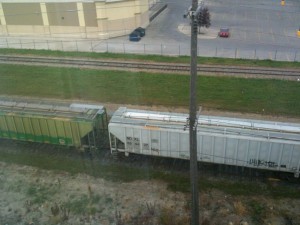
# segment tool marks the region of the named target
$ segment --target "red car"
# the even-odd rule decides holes
[[[220,37],[228,38],[230,35],[229,28],[221,28],[218,34],[219,38]]]

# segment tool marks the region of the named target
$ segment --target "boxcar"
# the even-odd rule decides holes
[[[300,158],[300,124],[292,123],[280,123],[276,122],[205,116],[200,116],[198,120],[197,135],[197,153],[198,161],[237,166],[265,169],[277,171],[283,171],[293,173],[297,177],[299,176]],[[189,159],[189,138],[187,114],[181,114],[136,110],[120,107],[113,115],[109,124],[109,132],[111,151],[125,152],[127,154],[132,153],[184,159]]]
[[[75,104],[67,105],[63,104],[59,105],[55,105],[38,103],[29,103],[9,101],[0,101],[0,138],[14,139],[18,140],[54,144],[59,145],[72,146],[78,149],[93,148],[99,148],[107,143],[107,117],[105,108],[101,106],[82,104]]]

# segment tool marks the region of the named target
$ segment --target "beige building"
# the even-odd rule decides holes
[[[0,35],[7,36],[29,36],[54,37],[94,38],[103,39],[124,35],[129,33],[137,27],[146,27],[149,23],[149,5],[148,0],[0,0]]]

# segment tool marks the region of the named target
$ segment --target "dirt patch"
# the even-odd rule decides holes
[[[85,224],[110,225],[145,224],[180,225],[189,224],[190,194],[168,191],[166,183],[156,180],[141,180],[127,183],[121,182],[113,182],[83,174],[72,175],[68,173],[43,170],[37,168],[0,162],[0,191],[1,195],[0,204],[0,224],[7,225],[65,224],[80,225]],[[202,224],[267,224],[271,225],[288,224],[299,224],[300,218],[300,201],[293,199],[269,199],[261,196],[247,197],[239,197],[227,195],[220,191],[212,189],[208,191],[200,193],[200,211]]]

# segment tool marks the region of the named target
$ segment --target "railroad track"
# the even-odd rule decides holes
[[[170,72],[183,73],[189,73],[190,69],[190,64],[160,63],[144,62],[130,61],[108,60],[99,60],[76,58],[45,57],[22,56],[4,55],[0,55],[0,63],[19,64],[41,65],[71,67],[81,67],[105,69],[110,68],[126,70],[135,69],[133,70],[148,71]],[[197,69],[199,73],[215,75],[214,74],[232,75],[242,77],[265,77],[283,79],[287,79],[300,80],[300,69],[265,68],[259,67],[226,66],[214,65],[199,65]]]

